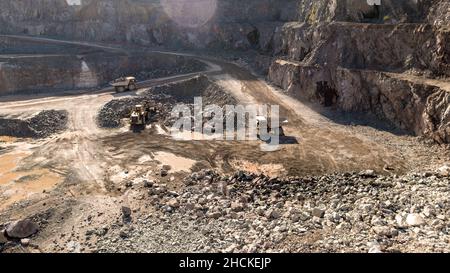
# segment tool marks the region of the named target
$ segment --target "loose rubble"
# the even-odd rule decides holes
[[[333,174],[321,176],[278,178],[239,172],[232,176],[224,176],[212,170],[204,170],[188,176],[184,181],[185,187],[181,192],[171,192],[165,185],[147,181],[141,186],[148,191],[148,202],[154,205],[157,212],[130,224],[132,231],[127,233],[127,242],[115,239],[113,231],[99,240],[100,252],[133,251],[145,252],[156,250],[168,250],[147,242],[155,233],[154,229],[158,224],[166,228],[164,232],[169,238],[162,239],[165,244],[177,243],[176,234],[180,228],[196,227],[182,239],[187,244],[179,247],[179,251],[210,252],[287,252],[312,251],[339,252],[343,251],[376,253],[385,252],[449,251],[449,192],[450,178],[437,172],[413,173],[402,176],[388,176],[378,175],[371,171],[356,173]]]
[[[223,90],[206,76],[203,75],[199,76],[195,76],[186,80],[180,81],[175,83],[167,84],[155,87],[148,90],[136,97],[113,100],[104,105],[100,110],[97,119],[99,126],[106,128],[115,128],[121,126],[121,120],[129,117],[133,107],[138,104],[150,106],[153,110],[151,114],[151,121],[157,121],[167,126],[171,126],[176,118],[171,116],[171,112],[175,105],[179,103],[184,103],[193,109],[193,98],[196,96],[202,96],[204,104],[213,103],[217,105],[235,105],[236,101],[233,97]]]
[[[68,119],[68,113],[65,111],[49,110],[45,110],[40,112],[36,115],[28,119],[23,120],[19,119],[3,118],[0,117],[0,135],[19,137],[44,138],[56,133],[63,131],[66,128]]]
[[[130,222],[131,220],[131,209],[128,207],[123,206],[121,209],[122,213],[122,217],[124,222]]]
[[[116,128],[121,126],[121,120],[129,117],[134,106],[137,105],[147,104],[154,108],[152,115],[152,120],[160,120],[164,121],[166,118],[170,116],[169,110],[172,109],[172,105],[174,105],[174,101],[170,97],[161,95],[149,94],[148,96],[135,98],[129,98],[113,100],[104,105],[101,109],[98,115],[97,119],[99,127],[108,128]]]

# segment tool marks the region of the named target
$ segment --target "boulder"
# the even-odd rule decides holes
[[[161,169],[160,171],[160,175],[163,177],[167,176],[168,174],[168,170],[164,169]]]
[[[122,214],[122,217],[125,222],[127,222],[131,220],[131,216],[132,212],[130,208],[125,206],[122,206],[121,210]]]
[[[175,198],[173,198],[169,200],[166,204],[166,205],[171,207],[172,208],[178,208],[180,204],[179,203],[177,199]]]
[[[209,218],[216,219],[220,218],[223,215],[220,212],[216,211],[214,212],[208,212],[206,216]]]
[[[281,217],[281,215],[279,211],[272,209],[268,209],[270,210],[267,210],[265,214],[266,218],[271,219],[277,219]]]
[[[231,206],[231,210],[235,212],[239,212],[244,210],[244,207],[242,203],[236,201],[232,203]]]
[[[393,237],[397,235],[398,235],[398,231],[396,229],[388,227],[389,226],[376,226],[371,229],[376,233],[376,234],[380,236]]]
[[[25,238],[20,240],[22,246],[26,247],[30,245],[30,240],[29,238]]]
[[[450,166],[446,165],[443,166],[437,169],[437,173],[441,176],[445,177],[450,176]]]
[[[323,218],[325,213],[325,211],[321,209],[317,208],[314,208],[311,213],[313,217],[314,216],[319,218]]]
[[[369,178],[373,178],[377,176],[374,170],[366,170],[362,171],[358,174],[362,177]]]
[[[8,237],[20,239],[28,237],[38,232],[39,230],[39,226],[34,222],[30,220],[26,219],[25,220],[21,220],[14,222],[9,225],[8,226],[6,230],[6,234]]]
[[[411,227],[415,227],[424,225],[425,223],[424,219],[419,214],[415,213],[411,213],[410,215],[409,213],[406,219],[406,224]]]

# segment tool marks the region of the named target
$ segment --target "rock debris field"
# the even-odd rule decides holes
[[[158,251],[228,252],[369,252],[374,253],[389,252],[431,251],[436,252],[449,251],[449,200],[450,167],[444,167],[434,172],[416,173],[399,176],[388,176],[378,175],[372,170],[355,173],[334,174],[325,176],[293,177],[281,179],[241,172],[229,177],[220,175],[210,169],[194,173],[184,179],[185,188],[179,192],[168,190],[166,185],[156,180],[144,180],[133,184],[133,189],[145,193],[143,198],[154,206],[155,211],[149,215],[133,214],[131,208],[124,208],[113,225],[106,227],[108,232],[99,236],[96,252],[153,252]]]

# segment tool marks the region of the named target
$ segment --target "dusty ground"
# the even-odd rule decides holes
[[[11,96],[0,99],[0,115],[26,117],[42,110],[67,110],[69,117],[67,130],[44,139],[19,139],[8,137],[0,137],[0,224],[31,216],[38,219],[41,228],[38,234],[33,237],[31,247],[24,247],[19,244],[10,246],[6,251],[98,251],[96,237],[90,235],[95,231],[111,228],[120,216],[121,206],[131,207],[135,215],[144,215],[158,226],[158,216],[152,217],[154,209],[142,188],[134,185],[145,180],[157,180],[173,191],[182,191],[184,187],[182,180],[192,169],[213,168],[224,174],[231,174],[238,170],[242,170],[274,176],[301,176],[363,171],[370,168],[381,174],[402,174],[412,171],[427,171],[450,161],[448,148],[425,143],[416,137],[396,134],[371,127],[370,119],[365,125],[350,125],[344,122],[338,123],[326,116],[341,115],[328,109],[319,109],[289,97],[246,69],[233,63],[200,56],[191,56],[206,63],[210,67],[205,73],[242,103],[262,103],[280,105],[281,115],[288,118],[289,123],[285,128],[286,135],[296,143],[282,144],[278,151],[264,152],[259,149],[260,141],[231,142],[207,140],[177,141],[155,124],[138,134],[131,132],[125,127],[117,129],[100,129],[96,122],[97,113],[103,105],[114,98],[135,96],[150,86],[182,80],[197,74],[182,75],[142,82],[139,91],[117,94],[107,89],[91,92],[68,93],[63,95],[31,96]],[[164,245],[160,248],[151,248],[147,251],[173,251],[196,250],[190,247]],[[168,176],[161,177],[160,170],[163,165],[171,165]],[[117,48],[101,45],[92,45],[99,49],[113,50]],[[185,238],[191,245],[197,240],[194,234]],[[151,236],[158,237],[166,231],[155,229]]]

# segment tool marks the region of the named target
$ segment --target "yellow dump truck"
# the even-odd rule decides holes
[[[127,76],[129,77],[122,77],[115,80],[109,83],[109,84],[115,88],[115,91],[119,93],[119,92],[132,91],[137,89],[136,81],[135,77]]]

